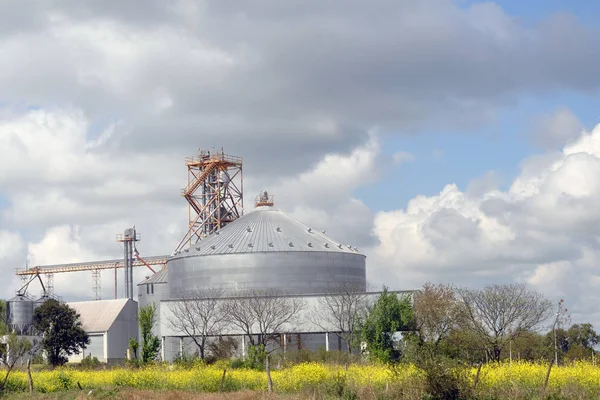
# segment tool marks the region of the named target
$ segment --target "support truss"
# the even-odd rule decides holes
[[[187,247],[190,247],[207,236],[243,215],[243,191],[242,158],[226,155],[222,151],[211,154],[207,151],[200,151],[199,156],[185,159],[188,170],[188,186],[182,190],[182,196],[189,202],[189,224],[188,229],[175,251],[180,251]]]
[[[53,297],[54,295],[54,274],[52,273],[47,273],[46,276],[46,293],[48,297]]]
[[[94,296],[94,300],[101,300],[101,270],[97,269],[92,271],[93,288]]]

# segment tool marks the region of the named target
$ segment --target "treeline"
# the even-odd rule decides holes
[[[508,359],[533,360],[553,360],[558,363],[565,360],[594,359],[596,354],[594,348],[600,340],[590,323],[571,325],[569,315],[562,300],[555,305],[539,293],[522,284],[490,285],[481,289],[461,288],[448,285],[428,283],[411,295],[389,291],[385,287],[377,298],[355,286],[346,284],[331,287],[328,294],[320,297],[318,304],[310,306],[299,298],[287,297],[273,291],[251,291],[238,294],[239,297],[223,299],[222,291],[211,289],[188,293],[181,301],[170,303],[171,314],[167,319],[172,328],[186,336],[197,346],[199,359],[210,357],[222,332],[233,326],[246,336],[250,348],[258,348],[263,356],[267,348],[275,350],[283,344],[287,327],[310,323],[341,338],[347,352],[384,362],[410,361],[416,363],[425,358],[432,359],[441,358],[474,364]],[[218,351],[221,355],[231,353]]]
[[[502,285],[493,285],[480,289],[457,288],[453,286],[427,283],[414,297],[413,307],[414,313],[413,323],[414,331],[406,334],[403,348],[406,358],[433,357],[444,357],[474,364],[483,362],[508,360],[551,361],[558,362],[582,359],[595,360],[596,354],[594,347],[600,343],[600,338],[590,323],[571,324],[570,317],[562,299],[555,305],[539,293],[530,290],[524,284]]]

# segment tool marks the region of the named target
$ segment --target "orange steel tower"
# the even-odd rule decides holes
[[[188,186],[182,190],[181,195],[189,202],[189,226],[185,235],[177,247],[176,252],[193,245],[207,236],[243,215],[243,191],[242,158],[224,154],[223,149],[219,152],[200,150],[198,156],[185,158],[188,171]]]

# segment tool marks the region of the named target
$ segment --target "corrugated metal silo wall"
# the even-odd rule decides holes
[[[33,312],[34,302],[26,297],[17,297],[7,302],[7,318],[9,325],[19,333],[26,333],[33,324]]]
[[[299,294],[325,293],[338,283],[357,284],[365,291],[366,283],[365,255],[336,252],[313,252],[291,251],[289,252],[261,252],[174,258],[169,261],[168,274],[171,298],[179,298],[184,293],[210,287],[225,289],[229,291],[255,289],[275,289],[281,292]]]

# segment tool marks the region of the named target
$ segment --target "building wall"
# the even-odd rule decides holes
[[[138,303],[129,299],[107,332],[107,351],[108,363],[119,362],[125,360],[130,338],[138,338],[138,324],[137,320],[138,310]]]
[[[81,362],[83,358],[90,355],[97,358],[101,362],[106,362],[105,333],[87,333],[90,339],[90,343],[81,353],[73,355],[69,357],[69,362],[73,362],[76,363]]]
[[[152,303],[156,304],[157,310],[157,319],[155,327],[153,329],[153,333],[157,336],[161,337],[161,318],[160,307],[161,301],[169,299],[169,285],[166,283],[155,283],[149,284],[138,285],[138,303],[140,308]]]
[[[323,295],[301,295],[296,296],[286,296],[303,302],[304,307],[298,314],[294,321],[281,327],[281,331],[292,332],[303,332],[307,333],[316,332],[334,332],[338,329],[326,318],[327,312],[323,306],[323,304],[327,296]],[[168,321],[173,318],[171,310],[174,303],[184,300],[169,300],[160,302],[160,319],[161,323],[160,332],[160,336],[182,336],[183,333],[173,328]],[[222,334],[233,335],[239,335],[244,333],[240,329],[230,324],[222,332]],[[367,303],[374,303],[380,294],[379,292],[365,293]],[[221,301],[225,302],[230,300],[224,297]]]
[[[320,333],[301,333],[303,334],[290,333],[286,334],[286,341],[285,352],[292,352],[301,350],[314,351],[324,350],[333,351],[346,351],[346,344],[334,333]],[[197,353],[197,347],[193,341],[189,338],[173,337],[164,337],[161,342],[164,347],[161,347],[161,359],[168,362],[173,362],[180,353],[182,346],[185,353],[189,355]],[[237,343],[237,351],[234,352],[234,357],[242,357],[247,355],[249,344],[248,338],[242,335],[232,336]],[[283,337],[281,337],[280,343],[272,343],[268,346],[270,351],[279,352],[284,352]],[[325,339],[328,334],[329,340]]]

